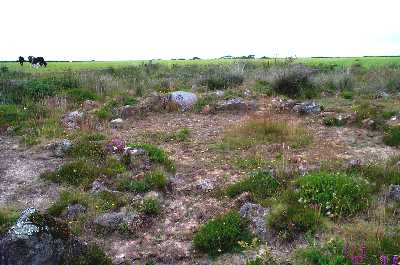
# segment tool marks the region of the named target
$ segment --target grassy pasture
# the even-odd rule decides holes
[[[21,70],[24,72],[60,72],[68,70],[76,71],[81,70],[91,70],[113,68],[118,68],[143,64],[150,62],[147,60],[133,60],[129,61],[93,61],[59,62],[49,62],[48,68],[41,68],[37,69],[33,68],[26,62],[22,68],[17,62],[0,62],[0,68],[4,66],[8,67],[9,70]],[[296,62],[311,65],[326,65],[347,66],[355,64],[359,64],[364,67],[368,68],[372,66],[389,65],[391,64],[400,65],[400,57],[345,57],[341,58],[299,58],[294,61]],[[257,64],[272,64],[276,62],[283,62],[284,59],[277,58],[279,59],[257,59],[253,60],[245,59],[215,59],[193,60],[153,60],[153,63],[159,63],[169,65],[194,65],[198,64],[202,65],[213,64],[230,64],[242,62],[253,62]]]

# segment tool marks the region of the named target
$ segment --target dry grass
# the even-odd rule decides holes
[[[222,150],[241,149],[247,149],[255,145],[264,144],[280,143],[285,144],[293,148],[300,148],[306,146],[312,142],[312,136],[307,131],[307,130],[298,123],[290,120],[277,120],[270,117],[259,118],[257,117],[253,117],[232,128],[226,132],[219,146]]]

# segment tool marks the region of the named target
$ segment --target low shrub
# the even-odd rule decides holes
[[[305,208],[300,205],[296,204],[279,204],[274,206],[272,211],[268,216],[266,221],[269,227],[275,231],[281,239],[286,240],[292,240],[297,235],[301,233],[315,233],[322,224],[321,218],[319,212],[313,209]]]
[[[322,213],[330,217],[339,216],[345,216],[352,215],[368,207],[370,200],[370,187],[366,180],[350,175],[343,173],[331,173],[321,171],[323,172],[313,172],[297,179],[296,183],[298,187],[299,202],[305,206],[316,205],[319,207]]]
[[[105,136],[97,133],[91,134],[86,134],[79,136],[79,138],[73,142],[72,148],[68,151],[68,155],[73,158],[79,159],[82,158],[88,158],[98,160],[103,160],[106,156],[105,149],[103,145],[103,140],[105,140]]]
[[[244,79],[242,75],[236,74],[221,74],[219,75],[214,75],[210,76],[206,79],[205,79],[202,84],[207,86],[209,90],[214,90],[230,88],[241,85],[243,83]]]
[[[66,260],[62,261],[61,265],[111,265],[113,264],[111,259],[106,255],[102,249],[95,245],[92,245],[88,247],[88,248],[82,255],[78,256],[75,257],[70,260]]]
[[[155,172],[150,172],[146,173],[143,180],[131,180],[127,179],[123,180],[120,184],[120,189],[123,190],[139,193],[141,193],[156,189],[160,189],[164,188],[167,183],[167,179],[164,173],[160,171],[153,171]]]
[[[322,246],[311,246],[307,248],[296,251],[295,258],[296,264],[303,265],[349,265],[353,264],[349,258],[345,256],[343,251],[344,247],[343,241],[335,239]]]
[[[337,118],[333,116],[327,116],[329,117],[325,117],[323,120],[324,125],[328,127],[339,127],[344,125],[345,124],[344,121]]]
[[[96,207],[97,207],[102,211],[108,211],[117,209],[124,206],[126,204],[124,200],[121,197],[121,196],[109,191],[103,191],[96,194]]]
[[[92,164],[86,161],[79,160],[62,166],[54,172],[47,172],[41,175],[42,178],[49,180],[56,183],[64,183],[76,186],[82,184],[86,185],[92,182],[98,176],[99,172],[99,168]]]
[[[19,216],[20,215],[16,212],[10,210],[2,209],[0,211],[0,235],[1,235],[8,231],[11,226],[16,222]]]
[[[255,198],[264,199],[268,198],[276,192],[280,184],[269,172],[263,171],[254,172],[250,177],[239,182],[235,183],[231,185],[227,188],[227,193],[229,197],[234,197],[244,192],[250,192]]]
[[[209,95],[205,95],[207,96],[203,96],[198,99],[193,107],[193,111],[197,113],[198,113],[202,112],[205,106],[210,105],[208,106],[212,106],[217,103],[217,99],[215,96]]]
[[[341,92],[341,97],[345,99],[352,100],[354,95],[354,92],[353,91],[345,90]]]
[[[98,98],[98,96],[93,92],[89,90],[80,88],[74,88],[76,89],[71,89],[66,91],[66,95],[75,101],[80,103],[86,100],[97,100]]]
[[[212,257],[215,257],[228,252],[236,252],[242,250],[242,247],[240,241],[251,243],[252,237],[251,232],[249,231],[247,222],[240,217],[239,213],[235,211],[232,211],[228,213],[217,217],[204,224],[195,235],[193,242],[196,248],[207,253]]]
[[[50,206],[47,211],[50,215],[55,217],[59,217],[62,213],[69,205],[78,204],[88,207],[88,197],[86,194],[78,192],[73,192],[65,191],[60,194],[59,199]]]
[[[271,84],[267,81],[261,80],[257,80],[255,84],[253,85],[252,89],[253,91],[262,95],[271,96],[274,94],[274,91]]]
[[[147,198],[143,200],[140,211],[148,215],[156,215],[160,214],[161,210],[161,205],[158,199],[151,198]]]
[[[389,128],[385,133],[383,140],[385,144],[389,146],[393,146],[397,147],[400,146],[400,126],[396,126],[396,127]]]
[[[128,147],[135,148],[139,148],[143,149],[148,152],[151,163],[152,162],[158,163],[165,166],[167,170],[172,171],[170,172],[175,172],[175,166],[174,162],[170,159],[165,151],[156,146],[149,144],[142,143],[139,143],[135,144],[129,144]]]

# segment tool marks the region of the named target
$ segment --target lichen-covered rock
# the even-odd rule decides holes
[[[314,101],[307,101],[309,102],[304,102],[300,104],[296,105],[292,108],[292,110],[299,113],[300,114],[307,114],[320,113],[323,109],[321,106]]]
[[[263,207],[260,205],[247,202],[241,207],[239,212],[241,216],[242,217],[247,219],[250,220],[251,227],[253,231],[259,238],[263,240],[267,240],[269,235],[268,231],[267,230],[265,218],[267,213],[268,213],[267,209]]]
[[[78,204],[71,204],[73,205],[69,205],[62,215],[64,217],[70,219],[75,219],[81,214],[85,213],[87,209],[84,205]]]
[[[72,147],[72,143],[71,141],[67,139],[62,139],[64,140],[58,141],[56,142],[49,145],[48,144],[48,149],[50,149],[53,154],[54,158],[55,157],[63,158],[68,152]]]
[[[78,129],[79,127],[79,122],[81,122],[84,116],[84,113],[79,111],[73,111],[64,116],[63,120],[62,121],[65,127],[66,127],[70,130]]]
[[[196,185],[196,188],[201,191],[210,191],[214,189],[214,183],[208,179],[204,179],[199,181],[198,181]]]
[[[75,256],[81,255],[87,246],[71,235],[70,235],[66,225],[60,223],[48,216],[40,214],[35,208],[27,208],[21,215],[14,226],[8,232],[5,236],[0,239],[0,264],[5,265],[50,265],[59,264]]]
[[[393,200],[397,202],[400,202],[400,185],[391,185],[390,188],[389,193],[389,197]]]
[[[191,109],[194,105],[197,102],[198,98],[194,93],[183,91],[175,91],[170,93],[167,97],[167,104],[170,103],[176,104],[179,108],[179,110],[183,111],[187,111]]]

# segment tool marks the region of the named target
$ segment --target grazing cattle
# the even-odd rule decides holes
[[[23,65],[23,64],[25,61],[24,57],[20,56],[19,55],[18,62],[19,62],[22,67]]]
[[[45,61],[43,57],[37,57],[29,56],[28,59],[33,67],[37,67],[42,66],[46,67],[47,66],[47,62]]]

